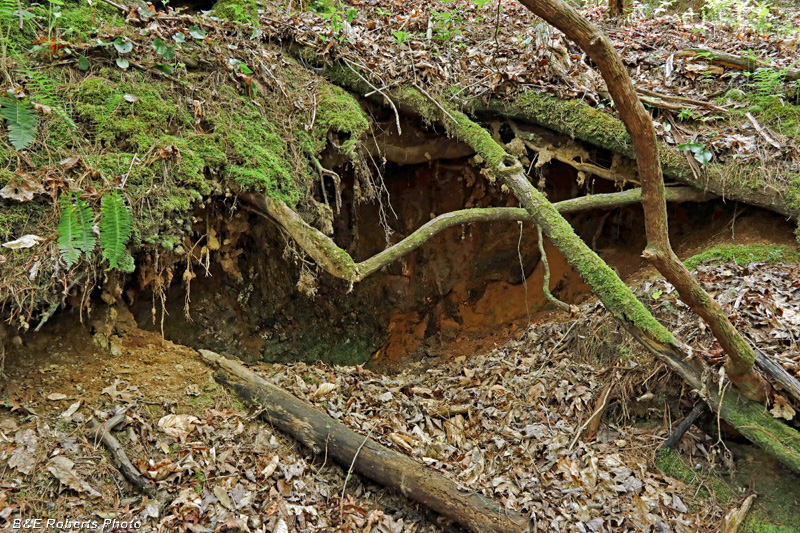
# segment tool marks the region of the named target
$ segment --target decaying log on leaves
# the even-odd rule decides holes
[[[785,81],[795,81],[800,80],[800,70],[792,68],[780,68],[755,58],[742,57],[727,53],[714,50],[704,49],[686,49],[675,54],[676,57],[694,57],[708,62],[717,66],[752,72],[762,68],[772,70],[780,73]]]
[[[156,491],[153,485],[144,477],[140,473],[133,465],[118,440],[112,435],[111,431],[125,419],[124,411],[120,411],[102,425],[93,418],[89,420],[89,424],[93,431],[89,436],[92,439],[101,441],[112,455],[115,465],[129,483],[145,494],[151,497],[155,497]]]
[[[776,363],[763,354],[760,350],[755,349],[756,358],[755,360],[758,367],[766,374],[777,382],[787,394],[791,395],[796,400],[800,403],[800,382],[795,378],[780,365]]]
[[[264,408],[262,417],[277,428],[287,433],[318,455],[333,459],[345,468],[353,467],[353,471],[422,504],[440,514],[475,532],[523,532],[529,530],[529,519],[521,514],[507,510],[495,502],[476,493],[460,491],[456,483],[403,455],[358,434],[311,405],[263,379],[239,363],[207,350],[199,350],[206,363],[218,369],[214,377],[219,383],[234,390],[239,396]]]

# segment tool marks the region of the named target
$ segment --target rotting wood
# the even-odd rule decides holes
[[[691,57],[706,61],[714,65],[746,71],[753,72],[759,69],[769,69],[780,73],[785,81],[795,81],[800,80],[800,69],[776,67],[756,58],[748,58],[714,50],[706,49],[687,49],[676,53],[674,57]]]
[[[800,402],[800,382],[782,367],[763,354],[760,350],[755,349],[756,358],[755,361],[759,367],[779,384],[783,390],[797,401]]]
[[[408,457],[360,435],[306,402],[265,380],[239,363],[207,350],[199,350],[204,362],[217,369],[214,377],[219,383],[233,390],[241,397],[262,407],[264,420],[290,435],[317,455],[324,455],[346,468],[352,465],[354,471],[425,506],[475,532],[515,533],[529,531],[529,518],[506,509],[496,502],[476,493],[459,490],[458,484]]]

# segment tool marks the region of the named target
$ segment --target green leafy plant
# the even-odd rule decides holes
[[[103,257],[109,262],[109,269],[117,268],[123,271],[130,272],[134,269],[133,259],[128,252],[126,246],[132,232],[133,224],[131,210],[125,199],[117,189],[103,196],[99,224],[100,234],[100,245]]]
[[[113,45],[116,51],[121,54],[125,54],[131,51],[134,45],[131,42],[123,40],[121,37],[118,37],[114,40]]]
[[[778,70],[767,68],[759,68],[751,73],[747,73],[751,81],[750,86],[757,102],[763,104],[775,99],[780,99],[785,96],[783,92],[784,78],[786,73],[784,69]]]
[[[696,115],[692,109],[686,108],[682,108],[678,115],[678,119],[682,121],[684,121],[688,119],[692,119],[696,118]]]
[[[412,34],[404,31],[393,31],[392,34],[394,37],[396,43],[400,45],[404,44],[408,41]]]
[[[60,200],[61,215],[58,227],[58,247],[60,256],[69,269],[78,261],[81,252],[89,254],[94,250],[97,240],[93,230],[93,215],[89,204],[71,192],[62,196]]]
[[[163,57],[167,61],[172,61],[175,56],[175,49],[167,45],[163,40],[159,39],[155,39],[153,42],[153,47],[157,53]]]
[[[72,119],[69,109],[62,98],[58,94],[56,82],[53,78],[39,71],[24,67],[17,70],[18,75],[22,76],[26,79],[25,85],[34,102],[48,106],[56,117],[66,124],[72,131],[78,128]]]
[[[189,33],[194,39],[203,40],[206,36],[206,32],[197,26],[195,25],[194,25],[189,27]]]
[[[35,138],[38,126],[38,118],[30,102],[26,99],[20,99],[4,96],[0,98],[0,115],[4,119],[9,130],[9,139],[13,147],[18,150],[24,149],[31,145]]]
[[[687,150],[691,152],[693,156],[699,163],[704,164],[710,162],[713,157],[713,153],[708,149],[707,149],[703,143],[692,142],[690,143],[683,143],[678,145],[678,150]]]

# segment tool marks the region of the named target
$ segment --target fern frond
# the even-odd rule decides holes
[[[55,81],[50,77],[40,72],[27,67],[17,69],[17,74],[23,76],[26,80],[25,85],[32,99],[37,102],[48,106],[58,118],[65,122],[74,131],[77,127],[72,118],[69,108],[63,104],[63,100],[58,96],[57,85]]]
[[[133,268],[132,260],[127,259],[129,256],[126,246],[131,234],[133,225],[131,211],[124,198],[117,189],[108,194],[103,196],[99,226],[100,232],[100,244],[103,256],[109,263],[109,269],[120,268],[127,271]]]
[[[96,237],[93,231],[93,216],[89,203],[70,193],[61,197],[60,202],[62,211],[58,229],[58,245],[60,256],[69,269],[78,261],[81,252],[89,254],[94,250],[96,243]]]
[[[69,270],[77,261],[80,255],[80,251],[76,245],[78,227],[78,223],[75,205],[72,200],[72,192],[62,196],[60,200],[61,208],[61,215],[58,227],[58,247],[60,256]]]
[[[20,150],[27,148],[33,142],[35,138],[38,125],[38,118],[33,108],[27,99],[23,100],[7,97],[0,97],[0,115],[4,118],[9,129],[9,138],[12,145],[15,149]]]
[[[77,233],[75,246],[82,252],[89,254],[93,251],[96,245],[97,239],[93,229],[94,217],[90,206],[86,201],[76,197],[73,203],[77,221]]]

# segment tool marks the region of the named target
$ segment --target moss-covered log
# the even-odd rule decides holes
[[[464,110],[483,115],[495,115],[527,121],[587,143],[635,159],[633,143],[622,122],[605,112],[577,100],[565,100],[543,93],[529,91],[507,101],[494,99],[485,102],[479,99],[467,103]],[[790,185],[798,191],[782,191],[763,182],[760,170],[755,168],[741,174],[752,174],[752,179],[740,179],[730,166],[739,163],[709,163],[703,167],[705,171],[700,177],[696,177],[685,155],[672,146],[659,141],[659,156],[664,176],[701,190],[706,190],[725,198],[768,209],[777,213],[797,219],[800,215],[800,207],[793,200],[800,192],[800,184]]]

